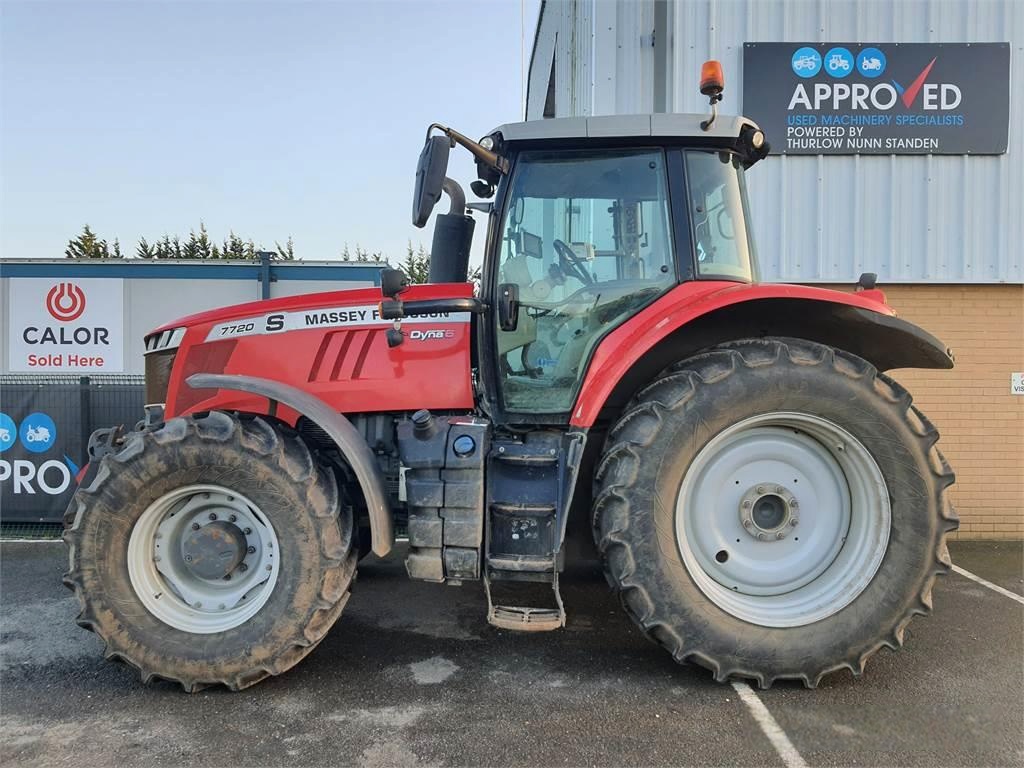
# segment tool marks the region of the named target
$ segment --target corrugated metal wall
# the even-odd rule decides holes
[[[1011,93],[1009,151],[1002,156],[773,156],[754,168],[749,178],[755,232],[764,279],[800,282],[849,282],[865,271],[875,271],[884,282],[1024,283],[1024,132],[1024,88],[1024,0],[813,0],[646,0],[626,3],[609,0],[547,0],[542,7],[531,68],[527,118],[541,118],[554,53],[556,116],[650,112],[704,112],[707,104],[696,89],[701,63],[710,57],[721,60],[726,71],[725,113],[739,113],[742,103],[742,51],[744,42],[807,41],[924,42],[1009,42],[1011,46]]]

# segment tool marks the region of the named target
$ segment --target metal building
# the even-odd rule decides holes
[[[857,40],[900,43],[931,42],[1011,42],[1010,126],[1024,123],[1024,55],[1024,4],[1016,0],[904,0],[900,2],[757,0],[548,0],[542,3],[529,71],[527,118],[662,112],[705,112],[708,104],[697,88],[702,61],[717,58],[725,69],[726,87],[721,110],[730,115],[743,113],[742,68],[744,42]],[[772,158],[748,177],[758,250],[764,279],[794,282],[849,282],[865,271],[876,272],[882,282],[1024,283],[1024,133],[1011,129],[1008,152],[993,156],[809,156]]]
[[[744,80],[758,78],[769,87],[776,74],[794,80],[802,45],[819,50],[818,67],[831,44],[866,53],[869,44],[897,56],[923,42],[941,47],[946,71],[955,66],[953,50],[999,48],[1005,64],[989,84],[1005,97],[976,103],[969,119],[994,125],[1007,140],[994,153],[844,154],[773,154],[750,170],[748,187],[762,280],[828,284],[848,290],[862,272],[875,272],[893,307],[939,337],[953,348],[959,362],[953,372],[896,371],[943,435],[941,446],[959,475],[953,498],[962,516],[961,537],[1024,538],[1024,186],[1024,3],[1019,0],[903,0],[899,2],[780,0],[543,0],[530,62],[526,118],[665,112],[707,112],[707,100],[697,90],[702,63],[710,58],[722,62],[726,81],[722,113],[739,114],[761,94],[744,94]],[[743,71],[753,49],[788,46],[784,70]],[[953,76],[971,83],[972,69],[961,65]],[[768,140],[778,146],[787,139],[768,130]],[[889,82],[903,94],[903,87],[888,77],[873,82]],[[877,74],[861,71],[860,81]]]

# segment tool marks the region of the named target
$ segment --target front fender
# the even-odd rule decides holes
[[[615,414],[639,388],[671,364],[707,348],[731,340],[772,336],[800,338],[838,348],[862,357],[883,372],[895,368],[953,368],[952,354],[941,341],[920,327],[899,318],[884,301],[884,294],[876,289],[853,294],[815,287],[777,284],[751,285],[711,281],[695,281],[678,286],[607,335],[595,349],[572,413],[571,424],[589,428],[603,415]]]
[[[372,537],[372,551],[382,558],[390,552],[394,542],[393,519],[376,459],[368,444],[347,418],[316,397],[295,387],[275,381],[251,376],[196,373],[188,377],[187,384],[194,389],[221,389],[246,392],[259,395],[280,403],[301,414],[323,429],[334,442],[356,475],[367,504]]]

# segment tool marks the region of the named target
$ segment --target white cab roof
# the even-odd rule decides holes
[[[708,119],[708,114],[662,114],[651,114],[556,118],[505,124],[494,130],[507,141],[571,138],[659,137],[737,138],[743,126],[749,125],[757,127],[754,122],[744,117],[719,115],[709,130],[703,131],[700,123]]]

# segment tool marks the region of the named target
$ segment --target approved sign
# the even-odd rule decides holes
[[[7,321],[10,370],[14,372],[78,373],[119,373],[123,371],[123,281],[118,279],[57,279],[33,278],[19,280],[11,290]]]
[[[743,114],[756,121],[769,139],[773,153],[792,154],[999,154],[1006,151],[1008,134],[1010,48],[1008,43],[744,43]]]

